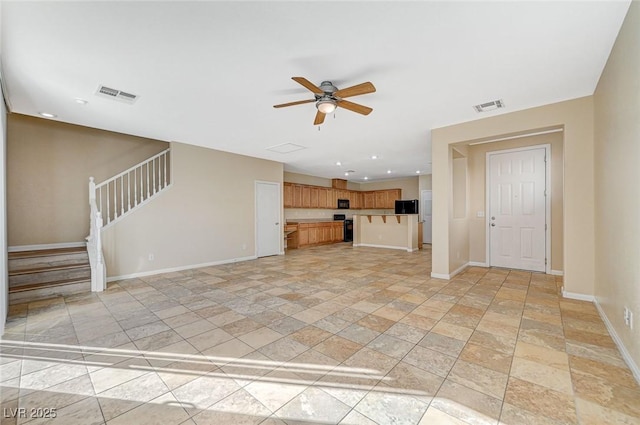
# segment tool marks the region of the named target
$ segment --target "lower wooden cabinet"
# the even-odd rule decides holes
[[[338,221],[334,222],[299,223],[297,233],[297,248],[342,242],[344,238],[344,225],[342,221]]]

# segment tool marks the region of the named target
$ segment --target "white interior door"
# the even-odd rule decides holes
[[[537,271],[546,271],[546,217],[547,213],[546,198],[546,148],[540,147],[532,149],[520,150],[502,153],[488,153],[489,197],[488,221],[489,225],[489,262],[491,266]]]
[[[256,182],[256,253],[257,257],[276,255],[280,254],[280,246],[283,241],[283,233],[280,216],[281,215],[280,186],[278,183],[265,182]]]
[[[432,244],[432,190],[421,190],[421,210],[423,225],[423,243]]]

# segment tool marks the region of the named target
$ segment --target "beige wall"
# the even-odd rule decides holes
[[[563,134],[559,132],[521,138],[505,141],[469,146],[469,182],[470,186],[469,201],[469,241],[470,247],[469,260],[473,262],[486,263],[486,235],[487,225],[485,217],[477,217],[477,212],[486,212],[486,194],[485,190],[486,182],[486,154],[493,151],[547,144],[551,145],[550,171],[551,177],[551,217],[550,221],[551,229],[551,270],[558,271],[563,271]]]
[[[594,236],[594,186],[593,103],[593,97],[586,97],[568,101],[490,117],[474,121],[432,130],[433,192],[433,272],[437,275],[448,275],[457,269],[450,262],[451,253],[461,248],[460,238],[450,234],[450,211],[451,189],[450,173],[452,161],[449,150],[449,145],[475,140],[501,137],[553,128],[564,128],[564,226],[564,283],[566,291],[577,294],[594,295],[594,259],[595,255]]]
[[[21,115],[9,114],[8,121],[7,172],[8,240],[9,246],[82,242],[88,234],[89,226],[88,184],[90,176],[94,176],[98,183],[167,148],[168,143]]]
[[[425,174],[427,175],[423,175],[419,176],[419,193],[423,190],[431,190],[432,188],[432,175],[430,174]]]
[[[331,179],[290,172],[284,172],[284,181],[286,182],[317,186],[324,187],[332,187],[332,181]]]
[[[640,108],[640,2],[633,1],[595,92],[595,192],[596,264],[595,295],[604,312],[635,363],[635,373],[639,373],[640,357]],[[625,306],[631,308],[634,314],[634,329],[625,326],[622,313]]]
[[[376,181],[364,183],[360,183],[360,187],[358,190],[364,191],[381,190],[401,188],[402,192],[402,199],[408,200],[415,199],[419,199],[419,181],[418,176],[412,177],[393,179]]]
[[[105,255],[109,277],[129,275],[217,262],[225,262],[255,256],[255,181],[277,182],[282,186],[283,167],[281,163],[254,158],[178,143],[171,143],[172,155],[173,186],[154,200],[104,231]],[[153,254],[154,260],[149,262],[149,254]]]
[[[7,114],[4,102],[0,100],[0,335],[4,335],[4,330],[8,308],[8,287],[7,246],[6,188],[6,128]],[[0,84],[0,96],[3,96],[2,89],[2,84]]]

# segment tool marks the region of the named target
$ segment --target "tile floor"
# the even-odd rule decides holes
[[[294,251],[279,257],[115,282],[105,293],[80,295],[12,306],[0,349],[1,424],[114,424],[448,424],[640,424],[640,391],[592,304],[558,298],[558,277],[499,269],[471,268],[451,281],[430,279],[430,250],[413,253],[336,245]]]

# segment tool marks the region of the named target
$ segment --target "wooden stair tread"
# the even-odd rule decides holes
[[[13,270],[9,271],[8,276],[14,276],[44,272],[69,270],[82,269],[84,268],[89,269],[90,265],[87,261],[82,263],[74,264],[59,265],[55,266],[50,265],[25,269]]]
[[[74,247],[64,248],[50,249],[36,250],[24,251],[8,252],[8,260],[15,259],[29,258],[49,256],[70,254],[81,253],[87,253],[87,248],[83,246],[81,247]]]
[[[91,280],[88,278],[82,277],[84,278],[77,278],[67,279],[49,282],[23,285],[18,286],[10,287],[8,292],[13,293],[54,287],[86,282],[90,284]]]

